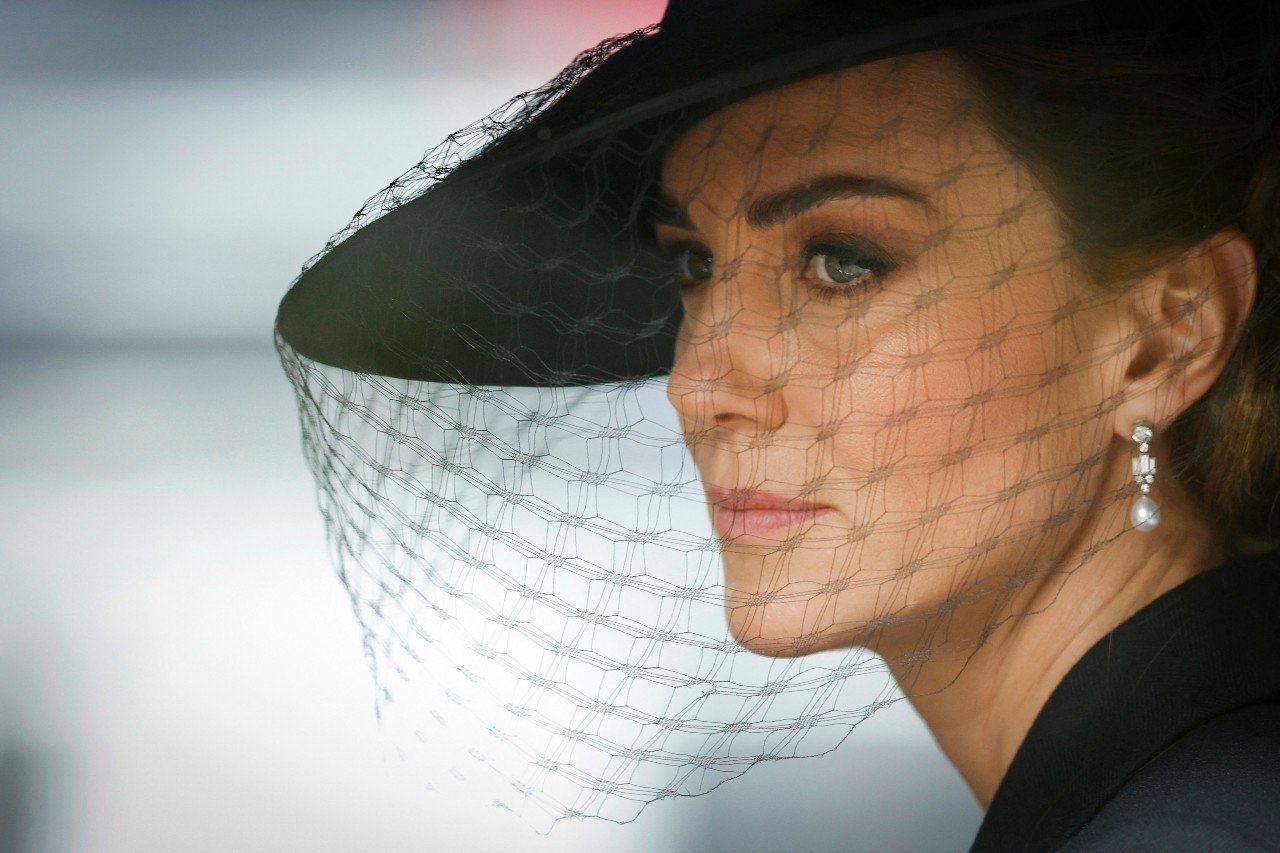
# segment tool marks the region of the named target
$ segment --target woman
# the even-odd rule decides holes
[[[453,146],[399,182],[301,277],[283,302],[278,327],[340,564],[389,697],[416,665],[442,682],[442,695],[485,728],[471,756],[515,790],[505,808],[627,819],[652,798],[706,791],[759,760],[827,751],[886,699],[860,685],[886,668],[988,812],[974,849],[1263,847],[1280,837],[1280,637],[1269,616],[1280,595],[1274,511],[1279,483],[1276,329],[1279,154],[1275,65],[1280,24],[1269,8],[1070,3],[884,8],[850,4],[672,4],[660,28],[606,45],[523,102],[463,161]],[[685,466],[641,380],[661,375],[711,528],[688,516]]]

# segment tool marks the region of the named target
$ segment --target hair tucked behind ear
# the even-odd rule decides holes
[[[1218,381],[1165,431],[1173,454],[1170,467],[1238,551],[1257,550],[1280,538],[1280,130],[1277,67],[1280,63],[1280,15],[1265,3],[1243,2],[1220,7],[1193,27],[1173,30],[1156,8],[1116,12],[1147,15],[1144,35],[1106,41],[1060,33],[1032,38],[994,33],[985,45],[960,52],[986,103],[987,118],[1005,144],[1037,173],[1056,200],[1067,236],[1095,279],[1105,282],[1171,257],[1227,226],[1239,226],[1252,242],[1258,258],[1258,293],[1234,352]]]
[[[1232,360],[1216,384],[1174,424],[1171,432],[1179,474],[1195,489],[1209,511],[1229,521],[1233,532],[1240,538],[1270,540],[1280,536],[1280,137],[1274,131],[1248,191],[1242,225],[1258,253],[1258,298]]]

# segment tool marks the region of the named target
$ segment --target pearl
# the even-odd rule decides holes
[[[1141,530],[1148,531],[1155,529],[1158,525],[1160,520],[1160,514],[1158,505],[1148,497],[1142,496],[1132,506],[1130,516],[1133,526]]]

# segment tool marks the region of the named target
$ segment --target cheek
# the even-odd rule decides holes
[[[790,394],[792,408],[806,412],[808,420],[822,424],[838,412],[840,427],[813,449],[810,468],[820,475],[822,466],[864,492],[862,511],[908,515],[935,512],[950,501],[1002,495],[1026,482],[1069,472],[1101,441],[1098,423],[1108,391],[1105,367],[1096,363],[1098,315],[1072,309],[1080,291],[1064,268],[1050,266],[1011,277],[994,287],[952,285],[948,294],[927,307],[899,305],[867,313],[867,325],[852,324],[841,332],[840,350],[859,354],[842,365],[831,350],[825,356],[830,376],[840,377],[820,389]]]

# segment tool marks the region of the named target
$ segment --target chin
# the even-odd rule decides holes
[[[838,648],[865,647],[875,650],[898,623],[909,622],[929,611],[929,602],[945,597],[948,587],[934,587],[946,579],[917,578],[915,597],[902,597],[909,588],[895,572],[885,572],[881,583],[852,584],[850,576],[833,577],[829,561],[807,567],[797,562],[789,565],[789,581],[781,581],[776,557],[729,550],[723,551],[725,592],[725,619],[731,636],[740,647],[762,656],[790,658]]]
[[[817,595],[797,598],[793,601],[768,601],[769,595],[745,594],[729,589],[725,602],[726,620],[730,634],[739,646],[753,653],[768,657],[785,658],[797,657],[830,649],[858,645],[859,637],[857,632],[838,626],[820,627],[806,625],[805,614],[821,607],[815,607]]]
[[[758,655],[777,658],[793,658],[837,648],[846,648],[860,645],[856,635],[834,629],[806,634],[797,626],[794,633],[764,633],[760,630],[758,621],[736,618],[732,610],[728,615],[729,630],[735,641],[744,649]]]

